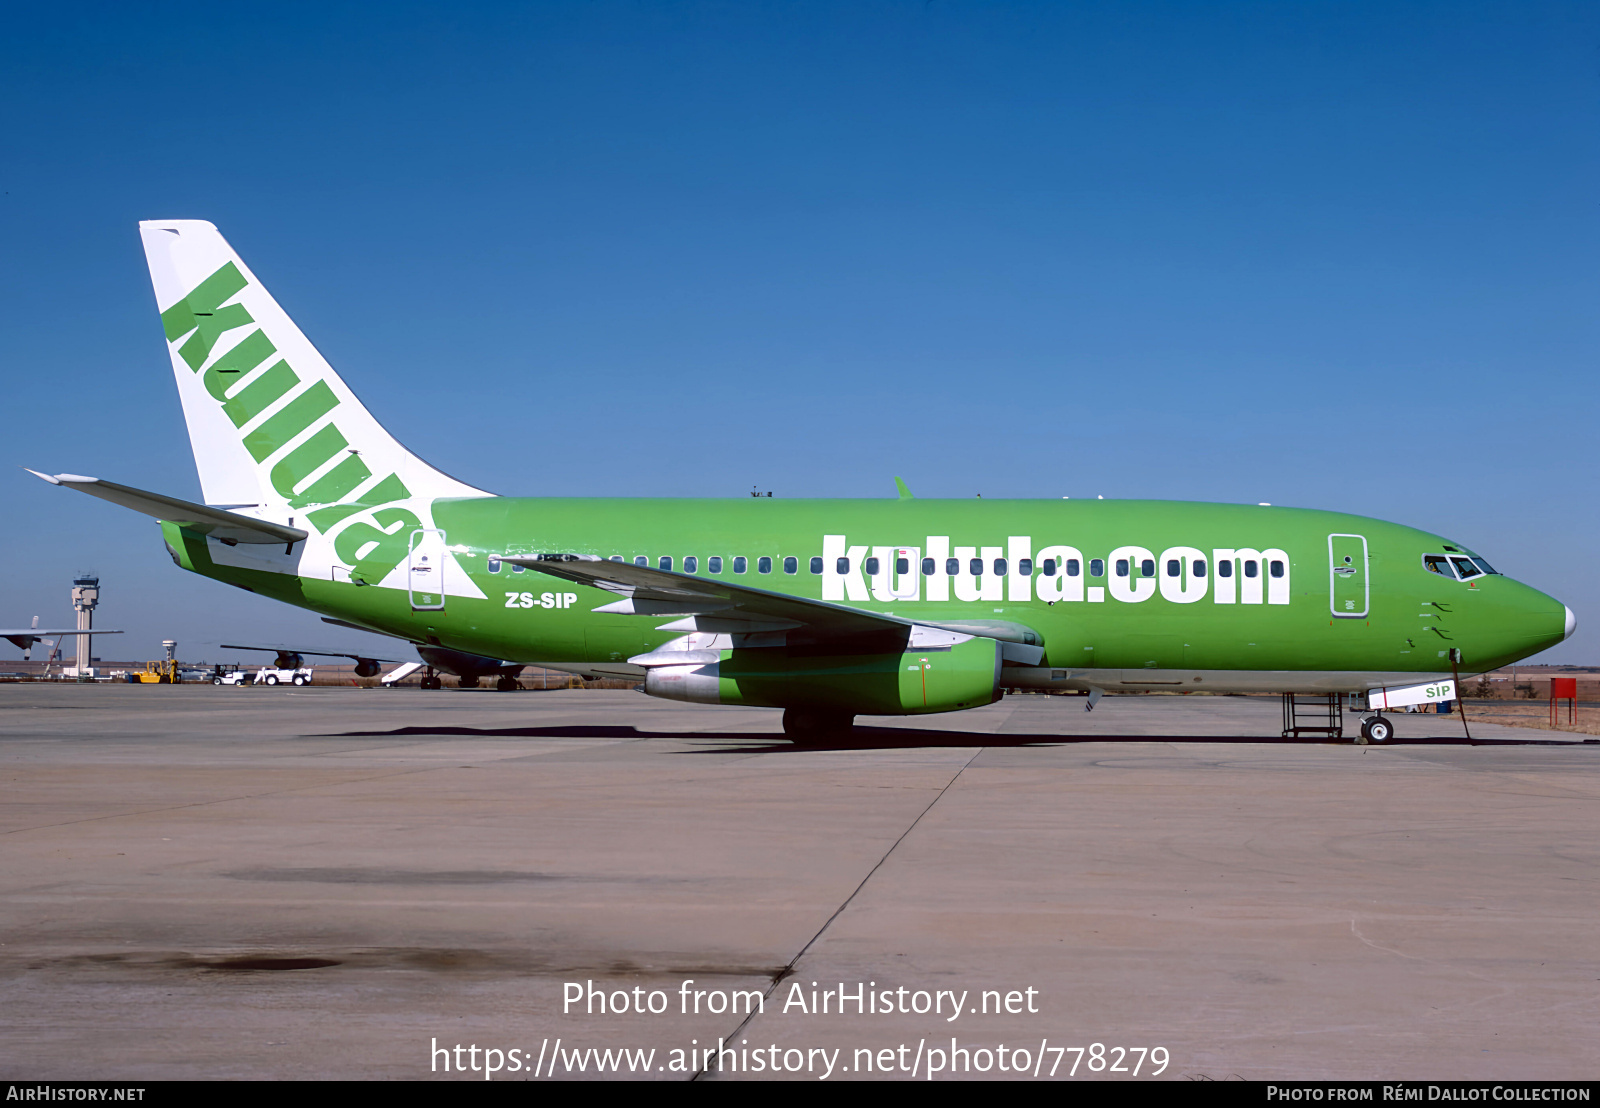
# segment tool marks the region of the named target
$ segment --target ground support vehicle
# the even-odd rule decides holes
[[[281,684],[291,684],[297,686],[305,686],[311,684],[313,673],[313,667],[306,666],[295,668],[279,668],[270,665],[261,667],[254,676],[253,683],[273,686]]]

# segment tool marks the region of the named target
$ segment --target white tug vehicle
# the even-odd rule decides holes
[[[256,649],[273,651],[276,655],[273,661],[252,672],[242,667],[237,667],[226,673],[219,665],[211,678],[212,684],[240,687],[252,685],[283,685],[306,686],[311,684],[315,668],[306,664],[300,652],[274,647],[252,647],[224,644],[224,649]]]
[[[286,668],[273,665],[267,665],[260,668],[254,676],[254,683],[268,685],[291,684],[297,686],[310,685],[314,671],[312,666],[301,666]]]

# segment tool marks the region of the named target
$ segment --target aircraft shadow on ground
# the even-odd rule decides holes
[[[1289,740],[1275,736],[1177,735],[991,734],[921,728],[899,728],[864,725],[845,732],[799,740],[769,732],[700,732],[658,731],[620,725],[579,725],[482,728],[453,726],[441,727],[408,726],[384,730],[342,732],[317,736],[325,738],[557,738],[640,740],[672,740],[692,744],[696,748],[683,753],[702,754],[847,751],[852,750],[976,747],[1018,747],[1117,742],[1148,742],[1189,744],[1222,743],[1273,746],[1325,745],[1331,741],[1350,745],[1353,735],[1342,740],[1312,739]],[[1391,740],[1388,746],[1468,746],[1464,736],[1399,738]],[[1489,739],[1475,739],[1472,745],[1520,746],[1533,745],[1573,745],[1570,741]]]

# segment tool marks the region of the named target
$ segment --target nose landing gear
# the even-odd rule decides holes
[[[1364,719],[1361,724],[1360,733],[1362,743],[1380,744],[1386,744],[1393,738],[1394,732],[1392,722],[1380,715]]]

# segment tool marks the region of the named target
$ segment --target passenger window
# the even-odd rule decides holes
[[[698,569],[698,560],[696,556],[686,556],[683,562],[683,568],[685,573],[692,574],[696,573]]]
[[[489,573],[496,574],[501,573],[502,563],[500,557],[496,555],[489,555],[487,558],[487,569]]]
[[[823,558],[815,556],[810,559],[809,568],[811,573],[815,575],[820,575],[823,571]]]
[[[836,574],[843,575],[850,573],[850,562],[848,557],[839,557],[836,562]]]
[[[1017,569],[1019,575],[1031,577],[1033,572],[1033,564],[1031,559],[1019,559]]]
[[[978,577],[983,575],[983,566],[982,559],[970,559],[969,566],[969,571],[972,576]]]
[[[647,556],[636,556],[634,559],[634,564],[647,567],[649,564],[649,560]]]
[[[909,573],[909,563],[908,559],[902,558],[897,558],[895,562],[895,574],[904,576]]]
[[[798,573],[798,559],[792,556],[788,556],[783,559],[783,569],[786,574],[792,575]]]
[[[1248,578],[1255,578],[1258,574],[1258,563],[1254,560],[1245,560],[1243,564],[1244,576]]]
[[[748,564],[746,556],[737,556],[733,558],[732,570],[736,574],[742,574],[746,573]]]
[[[658,561],[658,568],[662,570],[669,571],[673,570],[673,558],[670,556],[661,556]]]
[[[1219,562],[1217,566],[1217,571],[1219,576],[1225,578],[1233,577],[1234,561],[1230,559]]]
[[[1141,561],[1140,568],[1141,576],[1148,578],[1154,577],[1156,573],[1154,560],[1150,559],[1145,559]]]
[[[1201,559],[1195,559],[1192,565],[1192,576],[1196,578],[1204,578],[1207,574],[1207,564],[1205,560]]]
[[[1284,574],[1284,563],[1279,560],[1272,560],[1269,565],[1269,569],[1271,577],[1276,578],[1282,578]]]
[[[1455,576],[1447,558],[1442,555],[1424,555],[1423,560],[1425,568],[1434,573],[1451,578]]]
[[[1094,577],[1103,577],[1105,572],[1105,567],[1103,559],[1092,559],[1089,564],[1089,576]]]
[[[513,564],[512,569],[513,573],[522,573],[526,571],[524,566],[517,564]]]
[[[1080,575],[1080,564],[1078,559],[1067,559],[1065,564],[1066,568],[1066,575],[1072,577],[1076,577]]]
[[[1129,576],[1130,568],[1129,560],[1125,559],[1119,559],[1116,563],[1116,575],[1120,577],[1125,577]]]
[[[763,556],[758,559],[757,564],[757,573],[768,574],[772,572],[772,557]]]
[[[1481,575],[1481,571],[1474,565],[1471,559],[1463,557],[1452,557],[1451,561],[1457,570],[1459,577],[1464,580]]]
[[[993,563],[993,568],[995,576],[1006,576],[1008,569],[1007,560],[1002,558],[996,558]]]
[[[1181,576],[1181,561],[1178,559],[1169,559],[1167,562],[1167,576],[1176,578]]]
[[[923,575],[930,576],[934,574],[936,570],[936,560],[930,557],[922,559],[921,566],[921,571]]]
[[[721,556],[712,556],[708,558],[708,570],[714,574],[721,574],[723,571],[723,560]]]
[[[946,560],[945,572],[949,576],[957,576],[960,571],[958,559],[952,558]]]
[[[616,563],[620,563],[624,561],[623,557],[619,555],[614,555],[609,558],[609,560]]]
[[[1055,576],[1057,567],[1054,559],[1045,559],[1041,564],[1041,572],[1043,576],[1050,577]]]
[[[880,560],[875,557],[870,557],[865,560],[864,566],[867,576],[875,576],[879,573],[880,567]]]

